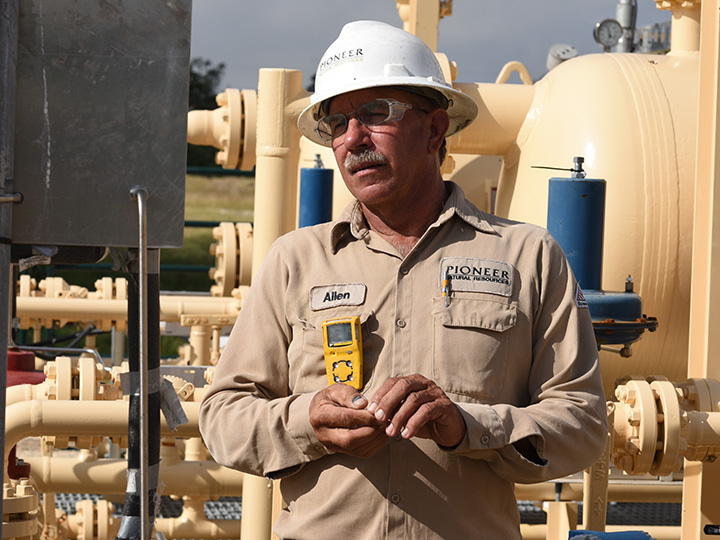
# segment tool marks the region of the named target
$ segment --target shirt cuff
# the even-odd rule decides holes
[[[292,401],[289,407],[287,427],[290,435],[300,451],[305,457],[306,462],[315,460],[332,453],[318,440],[309,419],[309,407],[315,393],[302,394]]]
[[[479,451],[487,450],[489,454],[508,445],[506,434],[500,419],[491,406],[482,404],[456,403],[466,424],[466,434],[462,441],[455,447],[439,447],[444,451],[459,455],[471,453],[475,454]]]

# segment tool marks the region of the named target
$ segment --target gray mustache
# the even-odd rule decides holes
[[[357,153],[348,153],[344,161],[344,166],[346,170],[353,172],[363,167],[375,165],[383,165],[388,163],[387,158],[382,153],[372,150],[364,150]]]

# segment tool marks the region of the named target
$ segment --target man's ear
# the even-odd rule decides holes
[[[428,151],[433,154],[438,152],[442,144],[445,139],[445,135],[449,128],[449,114],[443,109],[437,109],[428,113],[430,117],[430,129],[428,141]]]

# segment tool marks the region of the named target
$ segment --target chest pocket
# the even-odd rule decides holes
[[[325,367],[322,328],[322,322],[329,319],[356,315],[360,317],[363,345],[363,378],[367,387],[368,379],[374,370],[377,354],[371,326],[375,320],[373,311],[368,311],[360,313],[356,310],[351,311],[344,307],[339,309],[323,310],[322,314],[299,320],[299,336],[301,343],[301,356],[289,366],[294,391],[299,393],[312,392],[325,388],[328,384]]]
[[[445,306],[445,298],[433,298],[433,374],[436,382],[447,392],[473,400],[492,402],[499,396],[503,389],[508,364],[510,331],[516,324],[517,310],[515,305],[496,302],[487,299],[463,298],[453,298],[448,306]]]

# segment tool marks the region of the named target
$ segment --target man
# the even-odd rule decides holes
[[[606,444],[606,416],[595,343],[588,311],[577,302],[579,289],[561,249],[545,230],[482,213],[466,199],[458,186],[443,181],[440,173],[445,137],[467,126],[477,114],[475,102],[446,83],[432,51],[412,35],[382,23],[364,21],[348,24],[321,60],[316,77],[316,92],[297,123],[303,135],[332,147],[345,183],[356,200],[336,222],[295,231],[276,241],[258,273],[215,372],[214,380],[202,406],[200,428],[210,451],[220,464],[279,480],[286,506],[274,527],[279,538],[423,539],[427,538],[507,540],[521,538],[513,482],[537,482],[579,471],[596,461]],[[322,321],[357,315],[362,324],[365,387],[358,391],[346,384],[328,385],[323,354]]]

